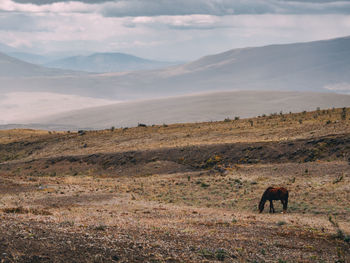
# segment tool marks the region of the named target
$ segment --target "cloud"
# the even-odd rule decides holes
[[[145,17],[125,18],[124,26],[133,28],[143,26],[143,27],[162,28],[172,29],[179,30],[184,30],[182,29],[189,30],[191,29],[196,30],[205,30],[221,28],[227,27],[231,27],[228,23],[223,23],[223,19],[220,17],[209,15],[186,15],[182,16],[163,16],[149,17]]]
[[[119,17],[156,16],[176,16],[197,14],[202,15],[224,16],[228,15],[237,14],[350,14],[350,1],[344,1],[314,0],[309,1],[291,0],[206,0],[199,1],[197,0],[126,0],[96,1],[88,0],[74,1],[42,0],[38,1],[16,0],[2,0],[0,4],[0,10],[10,11],[33,12],[53,12],[58,13],[62,12],[71,13],[83,13],[88,12],[95,13],[99,13],[107,17]]]
[[[1,0],[0,5],[0,11],[14,12],[37,13],[89,13],[94,12],[98,6],[97,4],[87,4],[80,2],[56,2],[51,4],[39,5],[31,3],[23,3],[25,4],[15,2],[11,0]]]
[[[70,53],[87,51],[110,52],[116,51],[130,53],[143,57],[164,60],[187,61],[205,55],[240,47],[314,40],[350,35],[350,15],[346,14],[350,1],[339,1],[317,0],[306,1],[292,0],[200,0],[147,0],[79,1],[27,0],[0,0],[0,41],[13,47],[19,48],[21,52],[45,53],[65,51],[70,51]]]
[[[32,3],[33,4],[42,5],[55,3],[62,2],[73,2],[71,1],[80,2],[94,4],[98,3],[102,3],[112,1],[114,0],[13,0],[14,2],[24,4]]]
[[[103,17],[97,13],[57,14],[53,13],[45,14],[36,14],[26,14],[31,18],[22,18],[29,26],[23,24],[22,20],[15,21],[15,16],[7,21],[1,18],[0,35],[1,42],[14,47],[20,48],[22,52],[40,53],[39,54],[66,51],[79,53],[85,51],[108,52],[122,52],[134,54],[142,57],[161,60],[189,61],[204,55],[222,52],[229,49],[242,47],[316,40],[350,35],[350,17],[346,15],[278,15],[274,14],[254,15],[235,15],[223,16],[201,15],[167,16],[141,17]],[[21,29],[4,29],[12,25]],[[17,13],[8,13],[9,16]]]
[[[24,32],[29,31],[34,32],[43,31],[47,31],[47,26],[43,23],[38,23],[38,18],[24,13],[8,13],[0,12],[0,30],[13,31],[15,32],[20,31]]]

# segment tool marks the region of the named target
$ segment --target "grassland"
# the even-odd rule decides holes
[[[350,109],[330,109],[295,114],[281,113],[249,119],[229,119],[219,122],[180,124],[105,130],[101,131],[55,132],[24,130],[0,131],[0,258],[2,262],[350,262]],[[263,191],[270,185],[285,186],[290,192],[288,214],[281,214],[282,204],[275,202],[276,214],[258,213],[257,205]]]

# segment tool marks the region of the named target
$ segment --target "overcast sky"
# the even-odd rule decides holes
[[[82,0],[78,1],[56,0],[0,0],[0,43],[16,48],[23,51],[38,53],[74,51],[124,52],[152,59],[173,60],[182,61],[195,59],[204,55],[222,52],[233,48],[251,46],[257,46],[276,43],[286,43],[324,39],[350,35],[350,1],[314,0],[305,1],[299,0],[139,0]]]

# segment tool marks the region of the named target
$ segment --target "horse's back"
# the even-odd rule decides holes
[[[265,192],[268,197],[268,199],[275,200],[287,199],[288,197],[288,190],[286,188],[282,187],[268,187]]]

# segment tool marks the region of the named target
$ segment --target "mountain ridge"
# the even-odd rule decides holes
[[[295,91],[336,92],[350,93],[350,37],[336,39],[290,44],[272,45],[261,47],[253,47],[230,50],[222,53],[203,57],[198,60],[181,65],[171,66],[166,68],[140,71],[109,73],[78,75],[52,75],[44,78],[40,75],[30,76],[26,78],[2,78],[1,92],[6,92],[17,90],[44,91],[104,98],[112,98],[118,100],[131,100],[170,96],[174,96],[212,91],[237,90],[274,90],[278,91],[287,90]],[[337,88],[341,83],[342,89]]]
[[[136,70],[143,70],[154,69],[174,65],[179,63],[173,62],[166,62],[147,59],[124,53],[116,52],[104,52],[102,53],[95,53],[88,55],[71,56],[66,58],[61,59],[49,62],[44,64],[45,66],[55,68],[75,70],[90,72],[100,73],[117,72],[122,72]]]

